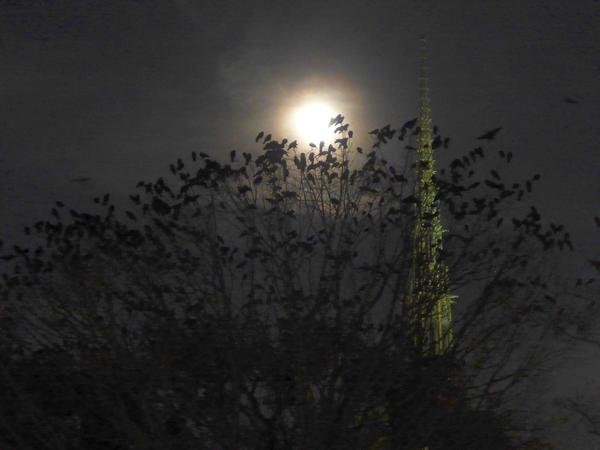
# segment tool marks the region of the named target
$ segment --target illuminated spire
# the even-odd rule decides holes
[[[419,97],[418,124],[420,131],[418,138],[418,151],[422,157],[424,153],[432,156],[431,146],[432,142],[432,131],[431,112],[428,81],[427,50],[425,37],[422,37],[420,41],[421,42],[419,76]]]
[[[412,232],[413,236],[412,258],[407,289],[406,305],[408,309],[413,341],[422,355],[441,355],[447,351],[453,341],[451,308],[456,296],[451,295],[448,290],[448,269],[441,259],[442,242],[444,230],[442,226],[437,187],[434,181],[435,169],[435,161],[433,157],[433,135],[428,80],[425,38],[421,38],[421,45],[419,79],[419,106],[417,124],[420,130],[417,136],[416,150],[417,158],[415,166],[415,195],[418,199],[415,209],[415,221]],[[377,450],[387,447],[391,437],[385,435],[380,437],[367,448],[370,450]],[[400,415],[395,416],[399,420],[405,420]],[[429,450],[429,447],[422,447],[418,450]],[[406,412],[400,408],[401,414]]]
[[[435,173],[435,163],[432,146],[433,136],[428,82],[426,40],[421,38],[421,48],[419,78],[419,97],[418,126],[420,130],[417,140],[416,183],[415,189],[418,200],[415,212],[415,222],[413,232],[413,258],[409,288],[409,301],[413,308],[413,323],[415,327],[414,339],[416,344],[426,352],[443,353],[449,346],[452,340],[451,317],[451,306],[455,297],[448,293],[448,270],[441,260],[442,243],[444,230],[442,226],[437,189],[434,179]]]

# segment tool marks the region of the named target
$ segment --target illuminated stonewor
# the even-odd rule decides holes
[[[415,190],[417,201],[415,208],[415,221],[413,231],[413,246],[406,302],[411,320],[413,342],[424,356],[442,355],[448,350],[453,340],[452,323],[452,305],[457,297],[449,293],[448,284],[448,268],[441,259],[441,254],[444,230],[442,224],[437,188],[434,180],[435,172],[435,160],[433,154],[433,136],[427,70],[425,43],[423,38],[423,48],[419,79],[419,109],[417,123],[419,130],[416,148],[417,152]],[[428,446],[420,450],[429,450]]]
[[[423,54],[420,73],[419,113],[417,123],[420,129],[417,141],[416,182],[416,196],[418,201],[415,207],[415,222],[413,232],[413,251],[408,290],[408,304],[411,314],[415,344],[425,353],[443,354],[452,343],[451,306],[456,297],[448,292],[448,268],[440,259],[444,230],[442,225],[436,186],[434,181],[435,167],[432,144],[432,123],[427,78],[427,69],[425,56]]]
[[[405,307],[408,309],[410,333],[417,352],[425,359],[445,354],[453,342],[452,321],[452,305],[457,297],[449,293],[448,282],[448,268],[441,259],[441,254],[444,230],[441,219],[437,188],[434,180],[435,170],[435,160],[433,154],[433,136],[426,63],[425,42],[423,38],[423,50],[419,78],[419,108],[417,122],[419,129],[416,146],[417,160],[416,159],[415,195],[418,201],[415,206],[415,220],[412,232],[413,243],[412,258],[407,286]],[[382,436],[369,446],[369,450],[379,450],[391,443],[388,436]],[[413,424],[427,427],[426,418],[417,417]],[[429,450],[429,447],[420,447],[413,450]],[[385,420],[390,420],[389,413],[384,413]],[[405,421],[406,417],[396,417],[396,420]]]

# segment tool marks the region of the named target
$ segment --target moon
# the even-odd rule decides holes
[[[331,141],[333,137],[333,129],[329,126],[329,122],[336,114],[331,106],[324,102],[315,101],[306,104],[300,107],[295,111],[294,118],[294,123],[300,139],[309,143],[319,143],[321,140],[327,143]]]

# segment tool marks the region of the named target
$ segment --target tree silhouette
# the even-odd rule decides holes
[[[337,134],[332,146],[321,142],[301,151],[295,141],[263,139],[260,155],[232,152],[225,163],[200,152],[170,165],[171,176],[139,184],[130,209],[120,213],[107,195],[95,199],[96,209],[90,212],[74,211],[58,201],[50,219],[37,222],[29,230],[32,248],[15,247],[2,256],[13,270],[3,276],[0,432],[5,447],[74,449],[307,448],[487,449],[525,448],[527,428],[509,401],[527,377],[543,369],[548,353],[544,343],[552,324],[563,319],[543,261],[572,243],[560,224],[545,224],[536,208],[520,206],[539,176],[519,182],[504,181],[497,168],[487,167],[481,146],[456,159],[436,179],[448,229],[442,255],[450,270],[452,291],[459,295],[455,316],[453,345],[442,355],[424,355],[414,346],[413,318],[415,305],[406,298],[415,208],[413,146],[414,120],[395,130],[389,125],[371,132],[374,142],[370,150],[353,147],[351,131],[341,115],[331,120]],[[405,146],[406,161],[396,166],[383,158],[385,144]],[[447,147],[449,139],[436,134],[433,145]],[[510,164],[512,153],[499,152],[500,162]]]

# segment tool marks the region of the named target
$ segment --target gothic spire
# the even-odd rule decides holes
[[[412,273],[409,290],[414,309],[416,330],[415,342],[426,351],[441,353],[450,345],[452,339],[451,318],[451,306],[455,298],[448,291],[447,267],[441,260],[442,243],[444,230],[442,224],[437,189],[434,178],[436,172],[432,146],[433,136],[428,80],[426,40],[423,36],[421,43],[419,78],[419,102],[418,119],[419,133],[417,139],[416,184],[415,188],[418,201],[415,212],[415,223],[413,231],[414,244],[413,253]]]
[[[421,156],[432,156],[431,152],[432,134],[431,112],[429,92],[428,79],[427,43],[424,35],[420,40],[420,56],[419,79],[419,97],[418,124],[420,131],[418,142],[418,150]]]

